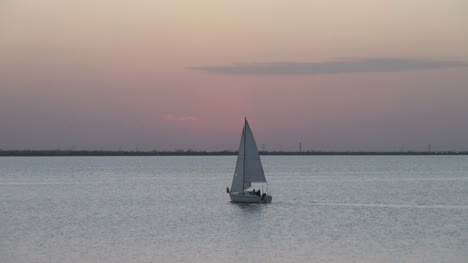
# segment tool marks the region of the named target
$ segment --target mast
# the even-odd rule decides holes
[[[243,130],[244,136],[244,142],[243,149],[244,147],[243,154],[243,167],[242,184],[242,188],[244,192],[245,188],[244,190],[245,173],[245,163],[246,147],[246,127],[247,121],[245,117],[244,128],[244,132]]]

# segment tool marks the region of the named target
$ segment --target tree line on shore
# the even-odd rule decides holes
[[[0,156],[228,156],[237,155],[237,151],[231,151],[227,150],[221,151],[202,151],[186,150],[164,151],[119,151],[97,150],[0,150]],[[468,155],[468,151],[390,151],[386,152],[374,151],[260,151],[260,155]]]

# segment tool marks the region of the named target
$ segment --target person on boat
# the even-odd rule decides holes
[[[255,196],[256,191],[254,188],[252,191],[253,196],[254,194]]]
[[[260,189],[258,189],[258,191],[256,193],[257,197],[258,196],[262,195],[260,193]]]

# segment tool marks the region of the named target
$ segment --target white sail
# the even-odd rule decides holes
[[[239,148],[238,156],[235,170],[231,187],[231,192],[243,192],[244,188],[243,186],[244,180],[244,148],[245,130],[245,126],[242,132],[241,140]]]
[[[266,182],[266,180],[254,136],[246,119],[241,139],[235,172],[231,188],[231,192],[241,192],[250,187],[252,182]]]

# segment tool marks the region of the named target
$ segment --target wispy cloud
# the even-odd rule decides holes
[[[168,114],[164,115],[164,117],[165,120],[174,121],[199,121],[202,120],[198,117],[194,116],[178,116],[171,114]]]
[[[327,74],[352,73],[359,72],[397,72],[419,70],[450,68],[461,67],[467,67],[468,63],[459,61],[445,60],[415,59],[383,58],[357,58],[352,59],[341,59],[322,62],[281,62],[261,63],[241,64],[210,66],[189,67],[189,69],[208,72],[226,74],[268,75],[304,75]]]

